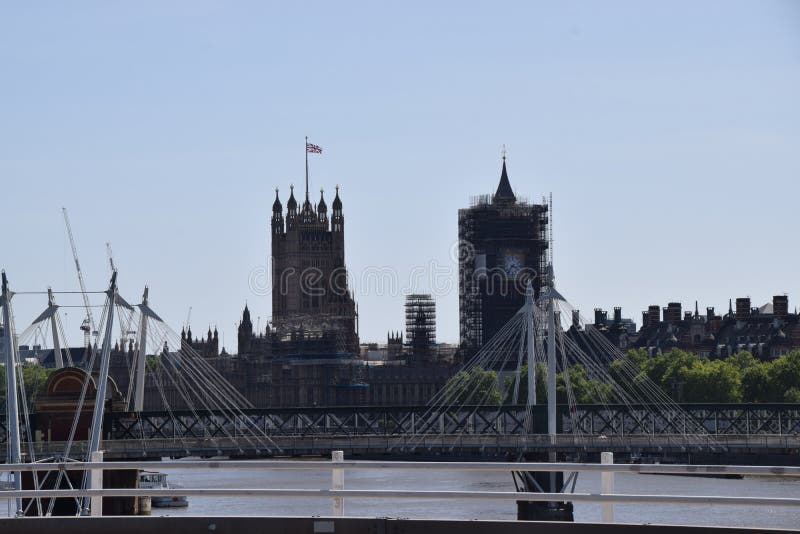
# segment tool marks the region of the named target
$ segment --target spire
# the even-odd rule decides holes
[[[513,203],[516,201],[516,197],[510,185],[506,167],[506,151],[504,145],[502,156],[502,168],[500,181],[493,200],[495,202],[506,202]]]
[[[287,202],[287,207],[289,211],[293,211],[296,210],[297,204],[297,203],[293,194],[293,185],[290,185],[290,196],[288,201]]]
[[[339,187],[340,186],[336,185],[335,190],[336,191],[334,200],[333,201],[332,206],[334,210],[341,210],[342,208],[342,204],[341,200],[339,196]]]
[[[246,302],[243,312],[243,317],[242,321],[245,322],[250,322],[250,312]]]
[[[327,206],[324,199],[324,190],[320,188],[320,200],[317,206],[318,212],[322,213],[327,211]]]
[[[695,304],[695,308],[694,317],[697,318],[699,317],[699,313],[698,302],[696,299]]]
[[[279,190],[276,186],[275,190],[275,194],[276,194],[274,203],[273,204],[273,212],[276,213],[280,213],[282,210],[282,205],[279,199]]]

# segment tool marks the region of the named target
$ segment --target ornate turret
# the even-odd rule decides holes
[[[246,304],[243,311],[242,320],[238,328],[238,352],[241,354],[248,353],[250,349],[250,343],[253,334],[252,323],[249,310],[247,304]]]
[[[288,213],[296,212],[297,207],[297,203],[293,194],[293,185],[290,185],[290,197],[287,203],[287,207]]]
[[[283,233],[284,229],[284,221],[282,211],[282,205],[279,199],[278,192],[279,192],[277,187],[275,190],[275,200],[273,204],[272,227],[273,234],[279,234]]]
[[[273,213],[282,213],[282,205],[279,199],[279,190],[276,186],[275,191],[275,200],[273,204]]]
[[[301,220],[303,224],[308,224],[316,222],[317,217],[312,205],[307,195],[304,202],[303,207],[301,213]]]
[[[317,205],[317,210],[320,215],[324,215],[323,214],[327,217],[327,205],[324,199],[324,189],[320,189],[320,200],[318,204]]]
[[[294,226],[296,221],[297,209],[297,203],[294,196],[293,191],[293,184],[290,187],[290,196],[287,202],[286,230],[291,230]]]
[[[342,209],[342,202],[339,196],[339,186],[337,185],[335,189],[336,192],[335,197],[332,203],[332,223],[331,230],[335,232],[343,232],[343,227],[344,221]]]

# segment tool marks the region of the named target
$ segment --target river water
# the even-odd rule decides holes
[[[719,505],[615,505],[616,522],[793,528],[800,529],[800,509],[784,507],[739,507]],[[655,475],[617,474],[615,480],[616,493],[777,497],[800,497],[800,480],[771,477],[749,477],[739,480]],[[515,491],[510,474],[497,472],[375,470],[345,470],[345,489],[356,489],[499,491]],[[345,514],[350,516],[454,519],[516,519],[516,506],[514,502],[413,499],[391,500],[345,498]],[[331,487],[331,471],[245,470],[174,470],[166,470],[170,482],[197,488],[294,488],[319,489]],[[189,507],[185,509],[153,509],[153,515],[212,515],[323,516],[331,514],[332,505],[330,499],[310,498],[249,498],[191,497]],[[591,503],[575,503],[575,521],[592,522],[600,521],[600,505]],[[581,473],[575,491],[599,493],[600,475],[596,473]]]
[[[615,505],[616,522],[633,523],[709,525],[800,529],[800,509],[784,507],[741,507],[718,505],[630,505]],[[747,477],[743,479],[725,479],[619,473],[615,479],[615,492],[632,494],[745,496],[762,497],[800,497],[800,480],[774,477]],[[510,474],[498,472],[367,470],[345,470],[345,489],[443,490],[476,491],[515,491]],[[345,514],[349,516],[449,519],[517,519],[515,502],[415,499],[387,500],[345,498]],[[237,488],[326,489],[331,487],[331,471],[168,469],[169,481],[190,488]],[[332,504],[328,498],[306,498],[190,497],[188,509],[153,509],[153,515],[327,516],[331,514]],[[600,505],[591,503],[575,503],[575,520],[583,522],[600,521]],[[599,473],[581,473],[575,492],[599,493],[600,477]],[[0,504],[0,515],[5,515],[6,507]]]

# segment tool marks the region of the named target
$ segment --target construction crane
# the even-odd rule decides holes
[[[91,307],[79,261],[77,250],[66,207],[62,207],[62,211],[72,250],[78,278],[86,312],[86,317],[81,326],[81,330],[84,331],[84,339],[86,347],[89,344],[90,332],[96,336],[98,333],[95,326],[95,322],[91,311]]]

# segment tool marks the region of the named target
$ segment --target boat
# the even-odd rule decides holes
[[[167,474],[155,471],[140,471],[139,480],[139,488],[144,489],[167,489],[182,488],[183,486],[167,482]],[[184,496],[151,496],[151,506],[157,508],[177,508],[188,507],[188,499]]]

